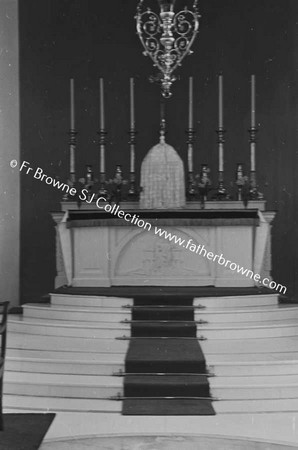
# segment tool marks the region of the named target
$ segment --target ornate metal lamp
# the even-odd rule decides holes
[[[144,48],[144,56],[150,56],[153,61],[154,66],[158,68],[159,73],[156,77],[152,77],[152,80],[161,82],[162,91],[162,95],[167,98],[171,96],[171,87],[176,78],[173,73],[181,64],[185,56],[192,53],[190,49],[198,32],[200,15],[199,15],[197,6],[198,0],[194,0],[192,9],[185,8],[177,13],[173,12],[176,0],[157,0],[160,8],[159,15],[149,8],[145,9],[145,4],[146,0],[140,0],[137,9],[136,21],[137,23],[137,32]]]

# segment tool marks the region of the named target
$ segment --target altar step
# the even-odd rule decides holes
[[[114,372],[124,371],[124,360],[130,340],[115,339],[129,333],[129,323],[120,323],[124,320],[130,320],[132,301],[127,298],[113,298],[93,296],[88,296],[87,304],[83,303],[85,296],[70,296],[53,294],[51,305],[24,305],[24,317],[10,316],[8,326],[7,356],[5,369],[4,398],[4,408],[18,412],[29,410],[46,411],[95,411],[121,413],[122,401],[108,400],[110,396],[123,395],[123,376],[113,376]],[[205,324],[197,324],[197,334],[208,339],[200,341],[209,372],[216,376],[208,378],[212,396],[219,400],[212,403],[217,413],[251,413],[282,411],[298,411],[298,335],[297,330],[298,307],[278,306],[277,295],[268,294],[256,296],[248,295],[237,297],[201,297],[196,299],[195,319],[209,322]]]
[[[54,349],[27,349],[15,347],[16,348],[8,348],[6,354],[6,358],[26,358],[41,359],[60,360],[67,362],[72,361],[81,361],[83,365],[87,361],[95,362],[99,362],[104,361],[108,363],[124,361],[123,357],[123,353],[118,352],[111,352],[109,353],[97,351],[98,352],[94,352],[87,350],[79,351],[75,349],[71,351],[65,350],[61,350],[58,346]]]
[[[149,334],[155,332],[154,336],[158,336],[158,324],[164,330],[168,329],[168,336],[173,336],[173,331],[176,325],[181,327],[183,325],[187,333],[188,327],[190,332],[189,337],[194,336],[191,332],[195,326],[194,322],[180,322],[148,321],[144,321],[140,322],[136,321],[126,323],[106,322],[94,323],[96,322],[83,322],[69,321],[65,322],[61,320],[50,321],[49,319],[29,318],[26,317],[22,318],[10,318],[8,325],[9,330],[16,333],[33,334],[51,336],[61,336],[91,338],[99,338],[114,339],[123,337],[130,338],[131,334],[130,323],[135,324],[135,332],[134,336],[137,337],[137,328],[139,324],[142,329],[147,328]],[[241,339],[270,338],[298,336],[297,320],[293,319],[287,319],[285,320],[267,321],[256,324],[249,322],[244,322],[238,325],[234,322],[228,323],[218,323],[214,324],[206,323],[197,323],[197,336],[206,339]]]
[[[208,356],[213,355],[213,356],[227,354],[225,355],[237,354],[241,355],[247,353],[253,354],[280,353],[296,352],[298,348],[298,336],[293,337],[287,337],[271,338],[243,339],[219,340],[215,339],[213,340],[201,341],[200,343],[208,364]]]
[[[84,338],[63,336],[63,339],[61,336],[39,335],[18,333],[10,332],[8,327],[7,349],[47,350],[55,350],[59,349],[61,351],[74,352],[103,353],[107,354],[116,353],[124,355],[126,354],[128,348],[129,342],[125,340],[120,340],[104,338]]]
[[[250,295],[239,295],[227,296],[205,297],[195,297],[193,303],[194,306],[204,306],[207,308],[243,308],[250,307],[271,306],[278,305],[278,294],[272,293],[266,293],[268,294]]]
[[[193,306],[202,306],[210,308],[241,308],[258,306],[273,306],[278,304],[279,295],[271,292],[265,294],[235,295],[205,296],[197,297],[194,295],[187,294],[188,297],[194,297]],[[50,303],[54,306],[88,307],[101,308],[121,308],[127,306],[133,306],[133,299],[128,297],[102,297],[94,295],[87,295],[52,293],[50,296]],[[152,295],[142,296],[147,299],[157,297]],[[180,293],[180,298],[183,296]],[[165,294],[161,294],[162,297]]]
[[[113,376],[58,374],[39,373],[37,378],[33,373],[21,372],[14,372],[6,370],[4,380],[4,394],[12,394],[19,395],[52,397],[108,399],[122,393],[122,378]]]
[[[121,413],[122,405],[122,401],[116,401],[88,398],[72,398],[56,397],[32,396],[9,394],[5,394],[3,400],[5,412],[9,408],[10,412],[19,413],[31,411],[40,412],[93,412],[116,413]]]
[[[116,413],[120,414],[122,409],[122,402],[118,401],[91,399],[57,398],[49,397],[36,397],[13,395],[8,394],[4,396],[5,405],[5,409],[15,413],[42,412],[93,412]],[[270,399],[268,400],[247,400],[219,401],[213,402],[213,406],[217,414],[233,414],[231,413],[247,414],[279,412],[298,412],[298,399]]]
[[[124,367],[123,358],[119,358],[119,361],[108,361],[106,357],[103,357],[100,361],[96,360],[97,361],[88,360],[72,359],[68,361],[64,359],[55,359],[46,358],[43,351],[39,357],[29,358],[23,355],[19,357],[7,356],[5,367],[7,371],[35,373],[42,374],[40,373],[61,374],[86,375],[95,375],[99,376],[104,375],[109,376],[114,373],[116,374],[124,371]]]
[[[263,322],[279,320],[290,320],[288,319],[297,320],[298,318],[298,308],[294,306],[269,305],[268,306],[237,308],[215,308],[210,311],[210,307],[204,310],[198,309],[195,310],[195,320],[204,320],[211,324],[234,322],[240,324],[249,322],[257,325]]]
[[[107,339],[115,339],[124,335],[130,337],[130,326],[127,324],[121,324],[114,322],[102,322],[98,324],[95,322],[67,322],[59,321],[54,322],[37,319],[26,320],[26,318],[22,318],[18,319],[10,318],[8,322],[8,328],[11,332],[29,334],[49,336],[73,337]]]
[[[117,376],[125,371],[122,354],[117,361],[116,355],[112,355],[114,360],[108,360],[107,355],[101,355],[97,354],[85,355],[85,360],[82,361],[80,355],[73,356],[68,353],[61,355],[61,352],[53,355],[49,352],[42,351],[38,354],[34,353],[34,358],[31,351],[27,357],[25,350],[18,352],[19,356],[12,356],[8,353],[5,366],[7,371],[39,373],[43,373],[85,375],[109,375],[114,374]],[[246,355],[251,357],[251,362],[239,363],[238,359],[234,362],[221,363],[209,361],[208,370],[211,375],[219,377],[238,376],[269,376],[298,374],[298,355],[296,354],[296,359],[289,361],[272,361],[268,360],[271,355],[262,355],[262,362],[252,358],[255,355]],[[91,355],[97,355],[97,360],[91,360]]]
[[[53,305],[28,304],[23,306],[23,314],[25,318],[29,318],[33,317],[42,319],[61,320],[67,321],[70,320],[85,322],[120,322],[129,319],[131,312],[129,308],[111,307],[106,307],[102,308],[96,307],[71,306]],[[205,320],[210,323],[233,322],[237,323],[251,321],[255,323],[259,322],[268,321],[294,319],[298,318],[298,308],[294,306],[289,307],[274,305],[261,306],[263,307],[247,306],[242,308],[236,307],[225,308],[221,305],[220,307],[216,307],[203,309],[195,309],[195,320]]]
[[[21,372],[14,372],[6,370],[4,381],[4,394],[39,397],[84,398],[107,400],[111,397],[124,396],[123,381],[121,377],[111,376],[60,374],[39,373],[37,378],[33,373]],[[266,377],[259,376],[241,377],[219,377],[209,378],[211,395],[213,399],[228,401],[232,400],[287,399],[298,398],[298,380],[297,375],[285,375]],[[194,378],[194,386],[198,385],[198,377],[194,375],[188,376],[191,380],[186,384],[185,377],[178,374],[170,375],[148,375],[141,378],[129,374],[126,389],[129,393],[128,383],[132,378],[141,380],[139,387],[135,380],[133,397],[151,397],[158,396],[159,384],[165,383],[165,379],[169,380],[166,385],[170,390],[172,378],[175,386],[175,393],[166,395],[177,397],[190,396],[185,390],[193,390],[191,379]],[[206,393],[206,397],[210,394]]]
[[[27,304],[23,306],[23,317],[25,318],[29,317],[42,318],[49,320],[71,321],[86,322],[93,322],[97,323],[102,322],[113,322],[118,323],[126,319],[130,319],[131,315],[130,310],[126,308],[106,307],[100,308],[100,307],[66,306],[62,305],[40,304]]]
[[[268,377],[280,375],[294,375],[298,378],[298,354],[295,354],[295,360],[268,361],[268,355],[262,355],[262,361],[255,360],[253,355],[244,355],[247,356],[251,356],[251,360],[248,362],[239,363],[239,358],[233,362],[213,362],[209,359],[208,371],[216,377],[230,377],[241,376],[245,377],[250,376],[266,376]]]
[[[50,293],[50,303],[53,305],[80,307],[89,308],[87,307],[98,308],[120,308],[129,305],[133,305],[133,298],[106,296],[84,295],[73,295],[54,293]]]

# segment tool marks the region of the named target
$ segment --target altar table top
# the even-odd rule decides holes
[[[249,226],[259,226],[258,209],[216,210],[194,210],[188,209],[166,210],[122,210],[125,214],[129,214],[138,218],[157,226]],[[69,210],[68,214],[67,225],[68,228],[85,227],[120,226],[135,226],[133,223],[117,216],[117,214],[112,214],[103,210]]]

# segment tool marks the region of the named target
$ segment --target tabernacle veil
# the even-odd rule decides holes
[[[167,144],[162,136],[159,143],[149,150],[142,163],[141,168],[141,182],[140,207],[143,209],[167,209],[180,208],[185,206],[185,186],[183,162],[173,147]]]

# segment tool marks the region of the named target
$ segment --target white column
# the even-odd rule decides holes
[[[1,182],[0,199],[0,209],[1,213],[0,230],[0,301],[10,300],[10,306],[17,306],[19,302],[19,290],[20,278],[19,274],[20,244],[20,174],[19,170],[20,158],[19,102],[19,79],[18,44],[18,0],[0,0],[0,43],[1,53],[0,76],[1,83],[0,96],[0,178]],[[19,163],[15,168],[11,168],[10,163],[13,159]]]

